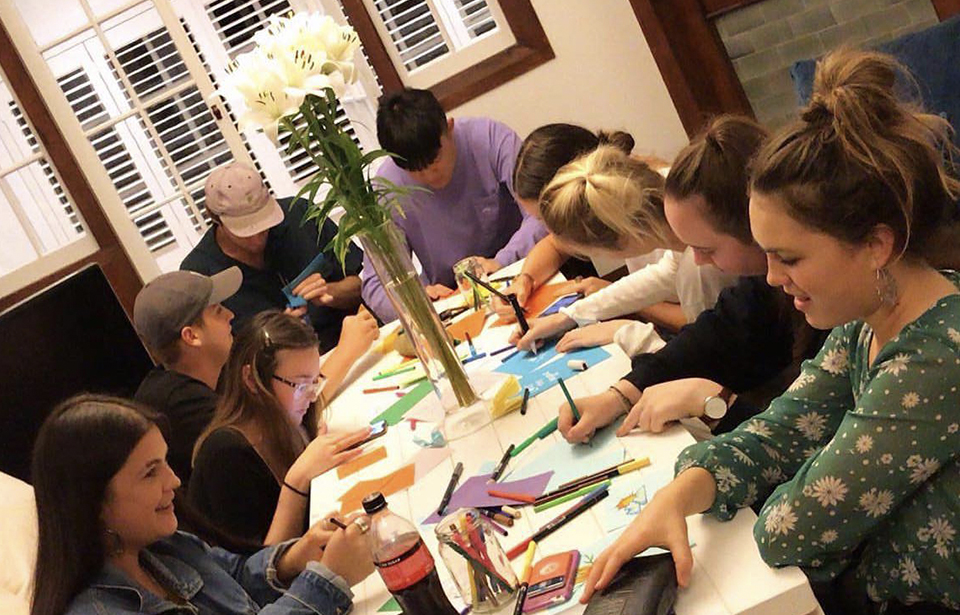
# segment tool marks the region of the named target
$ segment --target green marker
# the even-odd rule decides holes
[[[515,457],[538,439],[544,439],[558,429],[558,418],[555,417],[541,428],[515,447],[511,453],[511,457]]]
[[[562,378],[558,378],[558,382],[567,401],[571,409],[573,416],[575,425],[581,418],[578,410]]]
[[[534,510],[537,513],[541,512],[559,504],[567,502],[572,499],[585,495],[595,489],[612,485],[609,479],[600,483],[589,484],[581,489],[563,496],[548,501],[541,504],[535,505]]]

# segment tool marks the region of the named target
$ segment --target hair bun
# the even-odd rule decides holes
[[[624,131],[604,131],[600,130],[598,134],[599,145],[610,145],[615,147],[627,154],[631,153],[635,146],[635,140],[630,134]]]
[[[803,121],[809,124],[824,124],[831,123],[834,118],[833,108],[825,100],[816,95],[807,106],[801,111],[800,116]]]

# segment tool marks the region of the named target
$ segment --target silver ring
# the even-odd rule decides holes
[[[360,532],[364,534],[368,532],[370,528],[368,521],[363,517],[357,517],[353,522],[354,526],[355,524],[360,531]]]

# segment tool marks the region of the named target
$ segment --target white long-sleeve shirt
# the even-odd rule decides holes
[[[735,283],[739,277],[724,273],[712,266],[699,266],[695,263],[692,247],[680,252],[666,250],[658,262],[637,269],[633,259],[627,259],[627,266],[631,273],[603,289],[560,311],[582,326],[636,312],[663,301],[679,303],[686,320],[691,323],[704,310],[713,307],[721,290]],[[615,339],[629,356],[657,350],[663,343],[648,323],[635,322],[618,329]]]

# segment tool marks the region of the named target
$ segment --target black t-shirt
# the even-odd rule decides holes
[[[216,429],[205,439],[198,452],[192,478],[188,490],[188,500],[207,520],[220,529],[235,537],[262,544],[271,524],[280,494],[280,485],[264,461],[242,433],[234,428],[226,427]]]
[[[215,240],[215,228],[210,228],[180,265],[180,269],[211,275],[237,265],[244,275],[240,290],[222,303],[236,315],[232,324],[235,332],[242,323],[259,312],[270,309],[284,309],[288,304],[282,288],[297,277],[308,264],[326,247],[337,232],[337,227],[329,218],[325,221],[319,234],[315,222],[301,224],[307,205],[307,201],[288,198],[277,200],[286,215],[282,222],[269,230],[265,254],[265,269],[258,269],[236,260],[224,253]],[[322,353],[337,345],[343,319],[350,311],[308,303],[308,316],[318,335]],[[363,267],[363,252],[351,242],[346,259],[345,272],[332,252],[327,252],[319,272],[327,281],[339,281],[350,275],[358,275]]]
[[[158,366],[149,372],[140,385],[134,396],[135,400],[165,415],[169,423],[169,428],[165,434],[168,446],[168,462],[174,471],[184,484],[188,484],[191,477],[191,460],[194,446],[199,435],[208,425],[213,415],[218,399],[216,392],[200,381],[179,372]]]
[[[687,325],[658,352],[637,355],[632,361],[632,371],[623,377],[641,390],[658,383],[693,377],[709,379],[733,390],[740,397],[714,431],[720,433],[732,429],[764,408],[769,401],[780,395],[798,374],[800,361],[815,356],[829,332],[797,327],[801,317],[782,296],[783,290],[768,285],[763,276],[741,277],[737,284],[722,290],[714,307],[701,313],[695,321]],[[798,344],[795,338],[798,330],[805,334]]]

